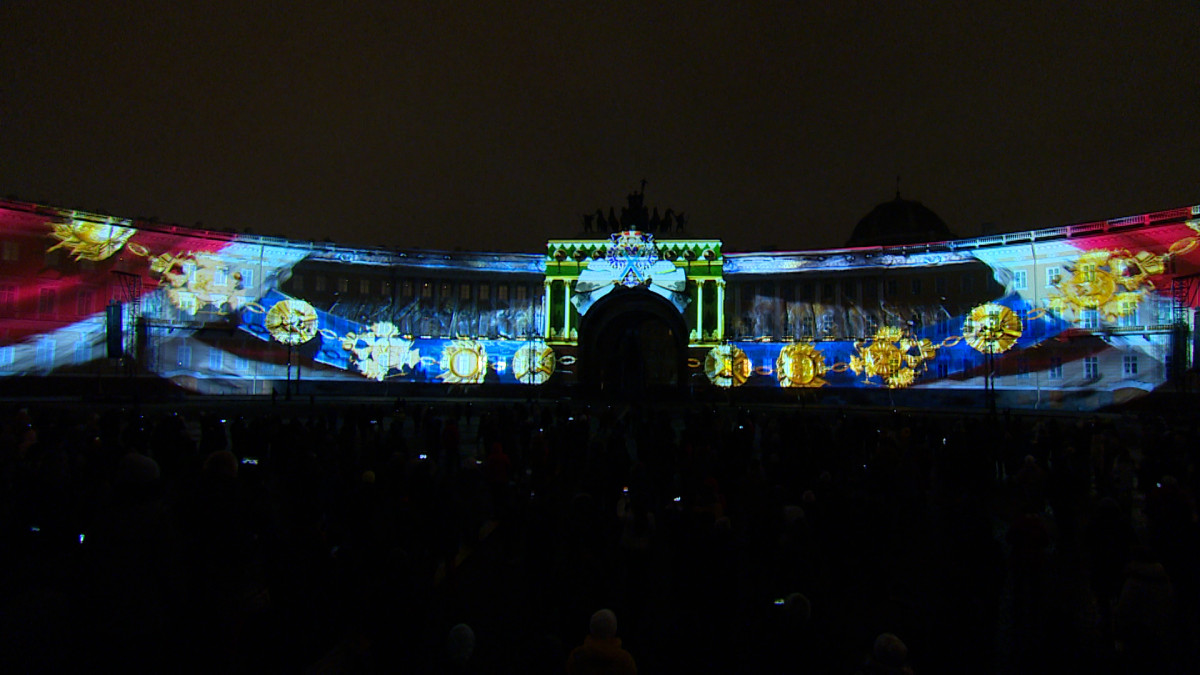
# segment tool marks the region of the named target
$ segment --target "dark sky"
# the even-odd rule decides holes
[[[450,249],[540,251],[546,238],[578,234],[583,213],[619,205],[644,177],[648,204],[687,212],[692,236],[721,236],[730,249],[837,247],[872,206],[893,196],[898,173],[904,197],[922,200],[963,236],[975,235],[984,221],[1006,230],[1056,226],[1200,203],[1200,6],[1192,0],[1133,3],[961,2],[776,2],[306,2],[73,2],[3,0],[0,14],[0,195],[123,216],[157,216],[163,221],[343,242]]]

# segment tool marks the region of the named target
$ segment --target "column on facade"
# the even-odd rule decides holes
[[[704,285],[705,281],[702,279],[697,279],[697,297],[696,320],[696,325],[698,340],[703,341],[705,336],[704,331],[703,312],[704,314]]]
[[[542,304],[543,304],[543,327],[542,331],[544,339],[551,337],[551,301],[552,281],[546,278],[543,283],[544,289]]]
[[[565,340],[570,338],[570,312],[571,308],[570,299],[570,282],[566,279],[562,279],[563,291],[563,329],[561,338]]]
[[[715,281],[717,293],[716,312],[718,324],[715,338],[722,339],[724,335],[725,327],[724,296],[725,283],[724,279],[718,279]]]

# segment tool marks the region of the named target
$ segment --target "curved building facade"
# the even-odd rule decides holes
[[[629,229],[548,241],[544,251],[524,254],[360,248],[185,228],[0,200],[0,383],[12,391],[90,391],[122,379],[146,380],[204,394],[367,393],[398,395],[408,386],[580,387],[618,395],[669,389],[722,389],[851,398],[858,395],[936,396],[939,402],[978,405],[983,393],[1007,406],[1095,408],[1170,386],[1191,369],[1200,255],[1200,207],[1195,206],[1105,221],[969,239],[943,238],[951,231],[925,206],[897,198],[863,218],[845,249],[791,252],[727,252],[722,241]]]

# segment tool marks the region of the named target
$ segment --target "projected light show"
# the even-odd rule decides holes
[[[854,390],[971,392],[994,388],[1011,405],[1098,406],[1152,391],[1190,367],[1196,300],[1191,280],[1200,267],[1200,207],[974,239],[802,252],[727,253],[724,242],[633,230],[550,241],[541,254],[439,252],[354,248],[245,234],[205,231],[15,202],[0,203],[0,371],[7,382],[25,379],[153,378],[198,394],[267,394],[289,389],[337,393],[339,386],[438,385],[625,387],[637,382],[732,392],[743,388],[784,392]],[[617,332],[611,328],[636,303],[640,319]],[[612,341],[588,352],[588,331]],[[590,376],[583,360],[606,361]],[[679,367],[658,368],[662,360],[678,360]]]

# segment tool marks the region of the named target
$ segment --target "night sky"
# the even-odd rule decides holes
[[[98,2],[0,1],[0,196],[129,217],[154,216],[166,222],[354,244],[540,252],[546,238],[577,235],[582,214],[617,206],[646,178],[646,204],[688,213],[689,235],[723,237],[729,250],[841,246],[861,216],[899,191],[937,211],[960,236],[975,236],[986,221],[1004,232],[1110,218],[1200,203],[1200,5],[1193,1],[1128,2],[800,3],[371,2]]]

